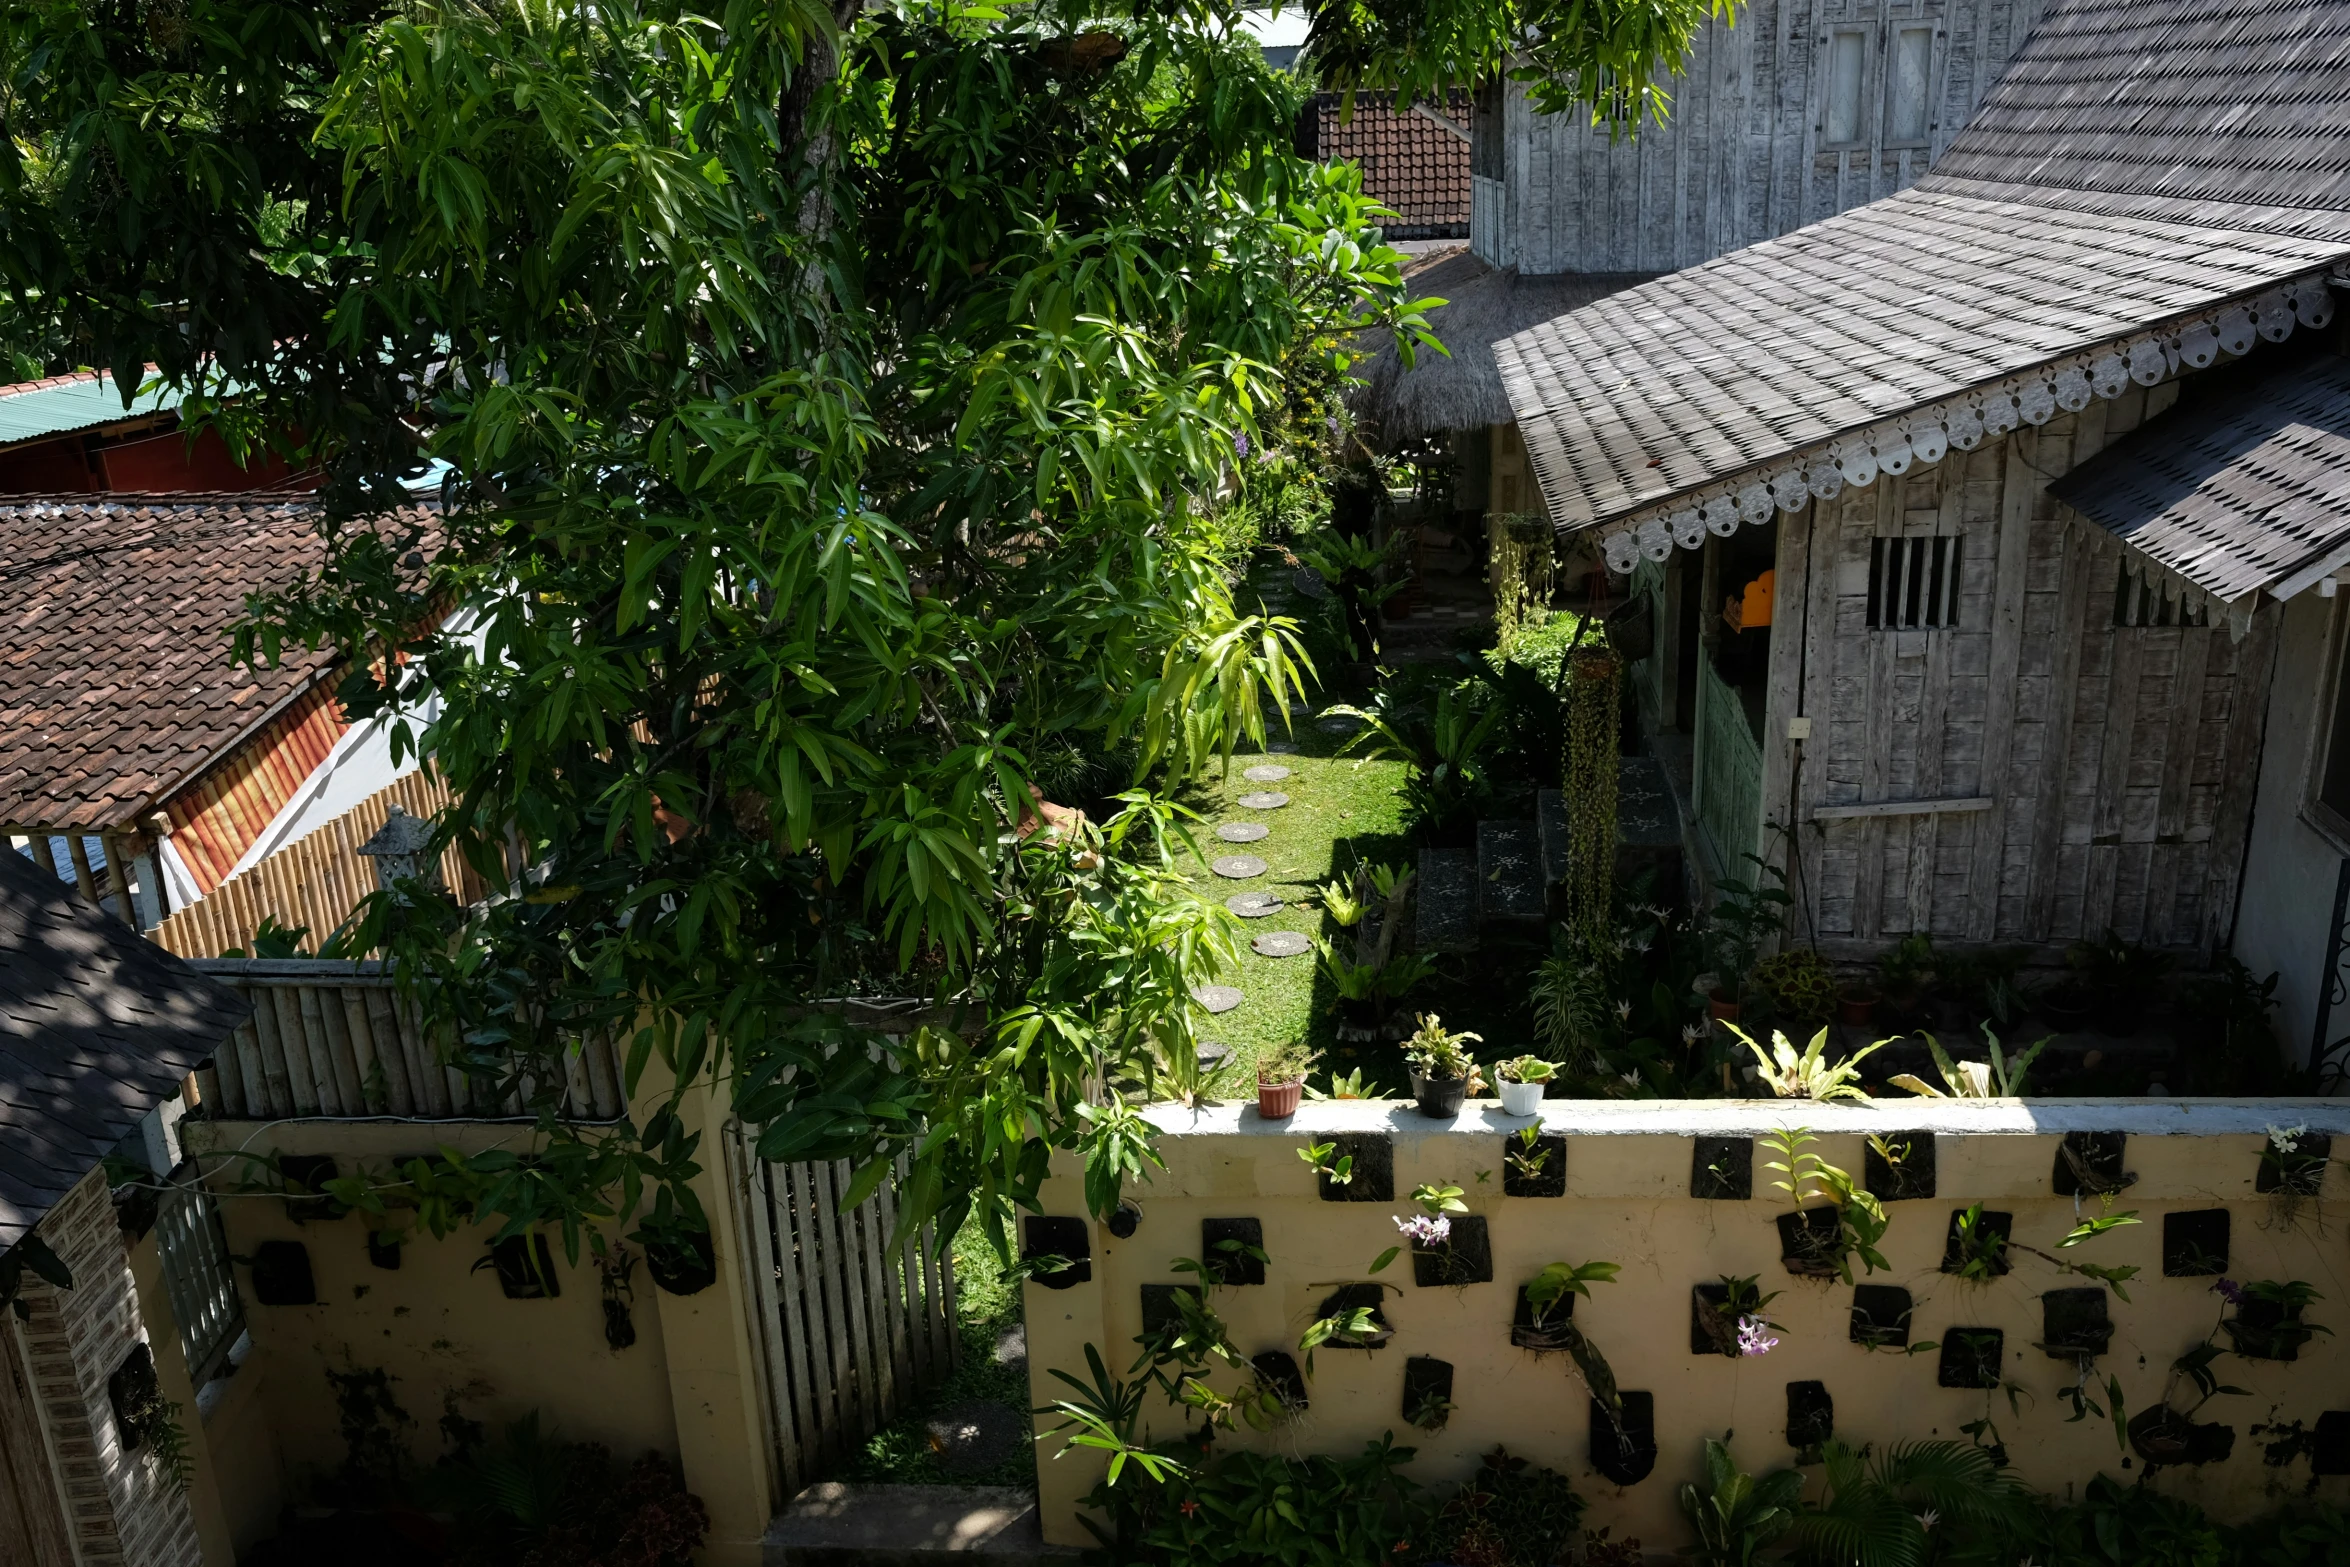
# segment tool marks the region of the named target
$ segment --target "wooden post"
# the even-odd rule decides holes
[[[101,901],[87,853],[86,845],[81,834],[68,832],[65,836],[69,857],[78,889],[94,905]]]

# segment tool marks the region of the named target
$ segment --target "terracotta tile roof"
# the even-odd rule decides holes
[[[1763,466],[1825,462],[1828,443],[2046,367],[2204,312],[2233,307],[2350,256],[2350,4],[2335,0],[2059,0],[1933,174],[1908,191],[1610,297],[1495,344],[1496,359],[1553,516],[1565,528],[1654,520],[1708,486],[1748,484],[1764,517]],[[2321,283],[2304,311],[2309,325],[2328,313]]]
[[[2328,355],[2221,402],[2174,409],[2051,484],[2050,493],[2118,537],[2158,567],[2224,604],[2265,589],[2282,596],[2350,556],[2350,360]]]
[[[95,829],[121,825],[167,800],[241,739],[279,714],[331,671],[332,655],[292,649],[278,668],[258,672],[231,667],[227,635],[249,593],[285,584],[323,558],[312,503],[305,499],[247,494],[15,499],[0,503],[0,825]]]
[[[50,872],[0,843],[0,1253],[14,1245],[251,1013],[250,1004],[89,904]]]
[[[1385,230],[1391,238],[1468,237],[1470,214],[1470,150],[1467,142],[1424,114],[1393,108],[1393,94],[1358,93],[1351,118],[1341,119],[1342,101],[1338,94],[1318,94],[1307,111],[1312,145],[1301,150],[1320,161],[1351,160],[1362,165],[1364,192],[1397,212]],[[1457,124],[1467,126],[1471,111],[1470,99],[1463,93],[1448,103],[1444,112]]]

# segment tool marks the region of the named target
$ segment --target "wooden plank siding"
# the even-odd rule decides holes
[[[2121,544],[2047,496],[2046,484],[2172,402],[2172,385],[2093,405],[1813,506],[1803,527],[1782,514],[1783,540],[1808,535],[1809,589],[1782,596],[1785,639],[1803,647],[1800,706],[1812,723],[1806,758],[1775,772],[1765,814],[1802,823],[1798,914],[1832,955],[1865,956],[1916,930],[1942,941],[2054,947],[2108,933],[2205,958],[2227,938],[2274,635],[2272,608],[2239,643],[2224,626],[2123,628],[2112,623]],[[1958,623],[1946,629],[1868,626],[1872,542],[1886,536],[1959,540]],[[1774,680],[1770,726],[1783,734],[1797,697]],[[1849,814],[1857,807],[1936,800],[1947,808]]]
[[[2036,19],[2043,0],[1753,0],[1732,28],[1719,18],[1708,22],[1672,91],[1671,116],[1632,135],[1614,135],[1581,113],[1536,114],[1520,83],[1509,83],[1503,100],[1504,176],[1473,182],[1471,243],[1484,260],[1526,272],[1664,272],[1686,267],[1893,193],[1914,182],[1964,124]],[[1936,33],[1929,85],[1929,138],[1924,146],[1885,145],[1891,31],[1903,23],[1931,23]],[[1832,31],[1855,26],[1869,32],[1860,105],[1867,146],[1822,147],[1827,86],[1821,66]]]

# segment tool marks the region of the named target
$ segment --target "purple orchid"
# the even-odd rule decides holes
[[[2241,1305],[2245,1297],[2244,1287],[2231,1279],[2223,1277],[2215,1282],[2211,1289],[2222,1296],[2229,1305]]]
[[[1743,1357],[1752,1357],[1767,1354],[1779,1344],[1780,1340],[1767,1334],[1770,1324],[1758,1316],[1750,1314],[1740,1317],[1738,1327],[1739,1354]]]
[[[1416,1215],[1408,1219],[1399,1217],[1395,1219],[1398,1229],[1418,1247],[1430,1248],[1447,1243],[1450,1233],[1450,1218],[1445,1216]]]

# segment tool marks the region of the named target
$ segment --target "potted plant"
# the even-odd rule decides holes
[[[1875,1010],[1881,999],[1881,993],[1863,981],[1845,985],[1839,990],[1837,998],[1838,1021],[1844,1025],[1865,1028],[1873,1022]]]
[[[1485,1087],[1480,1067],[1466,1049],[1468,1042],[1483,1043],[1480,1034],[1445,1030],[1437,1014],[1420,1014],[1418,1030],[1406,1042],[1404,1052],[1410,1067],[1412,1089],[1420,1112],[1432,1118],[1450,1118],[1458,1115],[1467,1097]]]
[[[1817,952],[1807,948],[1795,948],[1757,961],[1749,975],[1748,989],[1769,1000],[1771,1016],[1807,1030],[1826,1024],[1837,1009],[1837,990],[1833,976]]]
[[[1498,1063],[1495,1068],[1498,1093],[1504,1113],[1513,1116],[1537,1116],[1548,1086],[1560,1070],[1560,1063],[1550,1062],[1529,1054]]]
[[[1300,1105],[1305,1077],[1317,1062],[1317,1055],[1301,1041],[1290,1041],[1259,1065],[1257,1090],[1259,1115],[1266,1119],[1283,1119],[1295,1114]]]
[[[1926,995],[1936,978],[1939,966],[1930,935],[1912,932],[1878,959],[1878,985],[1882,1005],[1904,1032],[1925,1023]]]

